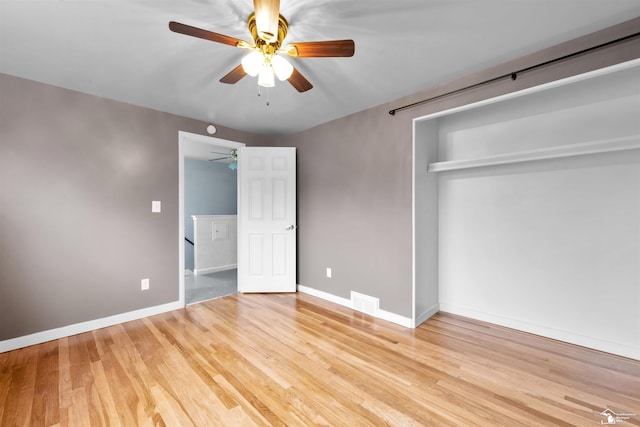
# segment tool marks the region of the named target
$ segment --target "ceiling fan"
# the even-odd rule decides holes
[[[247,74],[253,77],[258,76],[258,85],[265,87],[273,87],[275,83],[274,75],[281,81],[287,80],[299,92],[309,91],[313,86],[305,77],[281,55],[287,55],[294,58],[317,57],[350,57],[354,55],[355,45],[354,40],[339,40],[290,43],[284,46],[282,44],[288,32],[288,21],[279,13],[280,5],[280,0],[254,0],[254,11],[248,16],[248,27],[253,39],[252,43],[232,37],[180,23],[172,21],[168,24],[171,31],[252,51],[243,58],[241,64],[219,80],[223,83],[235,84]]]
[[[237,149],[232,149],[227,153],[223,152],[211,151],[209,152],[223,157],[216,157],[207,160],[211,162],[218,161],[225,161],[230,160],[228,167],[232,170],[237,170]]]
[[[222,157],[217,157],[209,159],[207,160],[209,161],[217,161],[233,159],[231,153],[226,153],[214,151],[210,151],[210,153],[218,155]]]

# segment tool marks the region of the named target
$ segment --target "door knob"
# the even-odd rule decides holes
[[[284,230],[289,231],[296,229],[298,227],[294,225],[291,225]]]

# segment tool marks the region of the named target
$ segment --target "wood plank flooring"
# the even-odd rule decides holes
[[[640,361],[635,361],[447,314],[438,314],[413,331],[303,294],[249,295],[224,297],[168,313],[14,351],[0,354],[0,426],[297,426],[377,426],[566,425],[593,426],[607,420],[599,414],[607,408],[619,413],[639,414],[623,421],[628,425],[640,425]]]

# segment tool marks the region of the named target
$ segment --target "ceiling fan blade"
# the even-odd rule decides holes
[[[295,67],[292,74],[288,80],[291,85],[299,92],[305,92],[313,88],[313,86]]]
[[[249,47],[248,43],[242,40],[232,37],[213,32],[177,22],[171,20],[169,27],[171,31],[195,37],[236,47]]]
[[[246,73],[243,68],[241,63],[226,75],[220,79],[220,82],[230,84],[234,84],[236,83],[246,75]]]
[[[258,33],[258,36],[269,43],[277,41],[279,20],[280,0],[254,0],[254,9],[256,20],[256,25]]]
[[[222,157],[213,159],[208,159],[208,161],[216,161],[228,159],[231,157],[229,156],[224,156],[226,157]]]
[[[334,40],[330,41],[306,42],[293,43],[286,46],[284,49],[288,55],[295,57],[350,57],[354,55],[355,51],[355,44],[353,40]]]

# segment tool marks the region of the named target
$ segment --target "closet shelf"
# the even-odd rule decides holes
[[[429,163],[428,172],[439,172],[479,167],[532,161],[610,152],[636,149],[640,148],[640,135],[634,135],[632,136],[565,145],[554,147],[544,148],[484,157],[483,158],[447,161]]]

